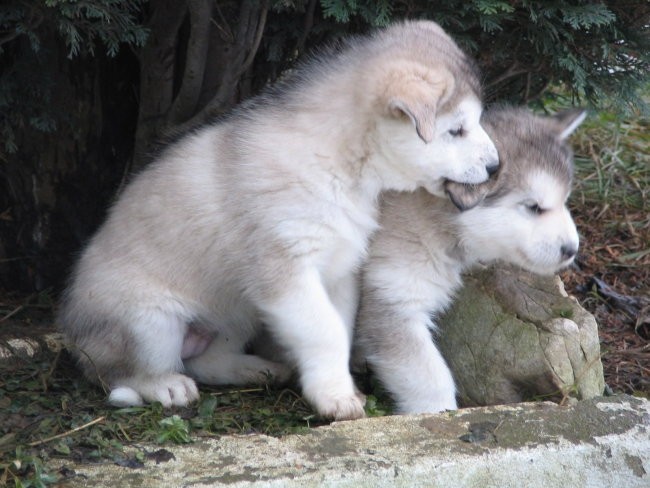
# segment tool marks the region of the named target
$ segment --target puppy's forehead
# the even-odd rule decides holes
[[[540,207],[548,209],[556,208],[563,205],[568,197],[570,192],[569,182],[553,172],[549,172],[540,168],[528,172],[525,176],[525,184],[524,189],[526,196],[537,203]]]
[[[464,94],[466,95],[459,99],[454,103],[447,103],[441,107],[439,116],[445,120],[454,121],[479,121],[483,110],[483,107],[480,99],[473,94]]]
[[[565,141],[559,140],[556,133],[549,129],[548,120],[544,117],[537,116],[524,109],[505,108],[507,109],[493,109],[485,114],[483,121],[488,131],[496,145],[502,158],[504,172],[520,173],[533,170],[537,168],[557,176],[559,180],[571,181],[573,172],[572,153],[569,145]]]

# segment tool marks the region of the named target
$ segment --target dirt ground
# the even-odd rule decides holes
[[[573,213],[583,241],[575,266],[561,274],[567,291],[577,297],[581,304],[595,316],[599,325],[602,358],[607,385],[614,391],[650,397],[650,255],[648,248],[650,241],[650,230],[647,225],[639,230],[629,223],[648,221],[650,216],[642,213],[630,214],[615,208],[603,209],[586,208],[574,204]]]

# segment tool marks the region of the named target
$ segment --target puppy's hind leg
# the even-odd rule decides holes
[[[163,312],[158,309],[141,313],[130,330],[134,343],[128,346],[133,364],[132,374],[110,382],[111,391],[108,402],[116,406],[128,406],[157,401],[165,407],[176,406],[184,406],[199,398],[199,393],[194,381],[181,373],[182,369],[181,353],[185,334],[187,330],[186,319],[175,314]]]
[[[270,382],[281,383],[287,382],[291,375],[291,369],[284,364],[268,360],[258,356],[244,353],[244,349],[248,338],[243,336],[238,338],[232,336],[224,337],[224,334],[218,334],[202,354],[184,360],[185,372],[201,383],[213,385],[228,385],[265,384]]]

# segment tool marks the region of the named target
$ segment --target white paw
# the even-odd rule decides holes
[[[352,386],[349,388],[343,388],[337,392],[332,389],[322,388],[310,393],[307,389],[303,388],[303,393],[308,402],[310,403],[320,416],[337,420],[351,420],[365,417],[365,413],[364,409],[366,398],[362,393]]]
[[[122,407],[142,405],[143,401],[150,402],[160,402],[164,407],[179,406],[186,406],[200,397],[195,381],[182,374],[169,374],[162,376],[139,378],[130,378],[122,381],[113,388],[109,397],[109,402],[113,405]]]
[[[165,407],[176,406],[185,406],[199,398],[199,393],[195,382],[187,376],[179,374],[170,374],[159,378],[146,389],[142,393],[143,398],[149,402],[158,401]]]
[[[184,364],[186,373],[201,383],[212,385],[224,385],[228,384],[235,385],[281,383],[288,381],[293,371],[285,364],[269,361],[254,355],[240,354],[225,354],[217,355],[212,352],[187,360]]]
[[[365,396],[356,394],[346,397],[340,397],[320,398],[312,403],[317,412],[322,416],[326,418],[332,418],[335,420],[351,420],[365,417],[364,404],[365,406]]]

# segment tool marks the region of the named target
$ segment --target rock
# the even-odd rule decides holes
[[[10,360],[15,357],[32,357],[44,350],[48,350],[53,352],[57,352],[63,348],[64,341],[62,335],[55,332],[38,335],[34,338],[28,337],[16,337],[0,340],[0,361],[5,360]]]
[[[597,324],[593,316],[581,307],[575,299],[567,295],[559,277],[544,277],[527,273],[511,267],[501,266],[479,270],[466,277],[465,284],[450,310],[437,320],[441,330],[437,341],[452,370],[458,387],[460,405],[467,406],[502,404],[541,398],[556,399],[587,399],[602,394],[605,386],[601,361]]]
[[[276,438],[263,435],[231,436],[197,439],[192,445],[166,446],[170,453],[162,463],[146,458],[142,465],[128,467],[108,464],[76,464],[68,459],[53,459],[69,477],[64,485],[73,488],[90,486],[191,487],[373,487],[509,487],[546,488],[574,487],[597,488],[611,486],[638,488],[650,486],[650,401],[626,396],[585,400],[569,407],[561,407],[549,402],[475,408],[433,415],[393,416],[335,423],[329,426],[312,429],[303,434]],[[140,444],[127,449],[149,452],[160,447]]]

